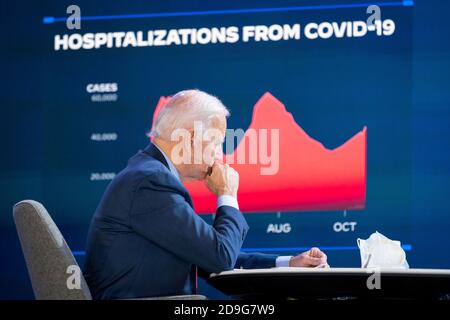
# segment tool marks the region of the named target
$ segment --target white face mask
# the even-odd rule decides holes
[[[357,239],[358,246],[360,250],[361,258],[361,268],[399,268],[408,269],[409,266],[406,260],[406,255],[401,245],[400,241],[393,241],[378,232],[374,232],[367,240]]]

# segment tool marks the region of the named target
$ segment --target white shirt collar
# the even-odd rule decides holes
[[[162,153],[169,167],[170,172],[179,180],[181,181],[179,174],[177,170],[172,162],[166,155],[164,152],[157,144],[153,143],[158,150]]]

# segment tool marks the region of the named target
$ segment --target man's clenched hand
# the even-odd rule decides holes
[[[236,170],[232,168],[227,164],[223,164],[215,162],[212,168],[211,174],[206,177],[205,182],[207,188],[217,196],[228,195],[233,196],[237,199],[237,193],[239,185],[239,175]]]
[[[327,266],[327,258],[326,254],[319,249],[313,246],[310,250],[293,257],[290,259],[289,264],[290,267],[323,267]]]

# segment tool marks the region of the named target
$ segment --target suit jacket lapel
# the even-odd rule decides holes
[[[165,167],[169,170],[170,170],[170,168],[164,156],[161,152],[154,144],[150,142],[143,152],[144,152],[152,157],[157,160],[164,164]],[[180,184],[182,188],[184,195],[185,199],[192,208],[194,208],[193,205],[192,199],[189,193],[180,180]]]
[[[154,144],[150,142],[143,152],[147,154],[164,164],[165,167],[170,170],[170,168],[164,156],[161,152]]]

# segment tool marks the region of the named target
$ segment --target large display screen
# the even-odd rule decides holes
[[[1,209],[8,213],[16,201],[31,198],[44,203],[82,266],[88,225],[105,188],[132,155],[149,143],[148,133],[156,113],[172,95],[181,90],[196,88],[216,96],[231,110],[228,124],[234,145],[224,157],[240,174],[239,203],[250,228],[242,250],[291,255],[316,245],[327,252],[331,266],[360,266],[356,239],[378,231],[393,239],[401,240],[407,255],[414,250],[414,237],[411,232],[413,153],[412,114],[412,20],[414,5],[413,1],[381,2],[372,7],[361,1],[310,1],[185,2],[181,1],[134,3],[124,1],[95,5],[89,1],[78,1],[75,7],[68,8],[70,4],[57,2],[29,10],[29,29],[16,28],[16,42],[4,55],[13,56],[5,66],[6,71],[22,79],[22,85],[2,93],[2,129],[14,137],[4,147],[11,152],[1,160],[2,182]],[[214,218],[215,200],[201,182],[188,185],[196,210],[209,223]],[[0,217],[5,243],[15,242],[14,257],[21,273],[24,269],[10,213]],[[17,296],[28,296],[25,284],[17,290]],[[0,278],[5,284],[7,275],[16,273],[10,268]],[[74,18],[79,8],[82,18],[78,27]],[[252,146],[256,148],[253,154],[247,152]],[[270,141],[263,149],[261,141]]]

